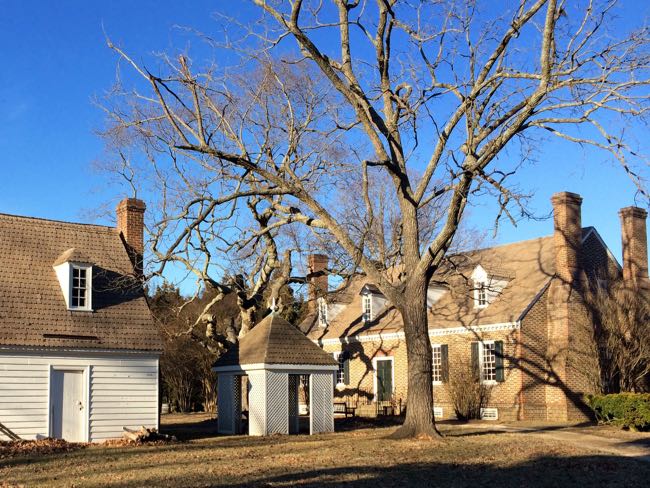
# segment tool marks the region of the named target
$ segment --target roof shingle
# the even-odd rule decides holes
[[[161,351],[163,346],[161,337],[155,326],[141,285],[133,275],[133,268],[119,233],[115,228],[102,226],[71,223],[0,214],[0,346],[14,346]],[[90,262],[93,266],[93,311],[68,311],[53,265],[61,260]]]
[[[331,355],[327,353],[305,336],[302,332],[282,318],[274,314],[270,314],[260,322],[233,347],[216,361],[214,367],[257,364],[276,364],[330,366],[338,364]]]

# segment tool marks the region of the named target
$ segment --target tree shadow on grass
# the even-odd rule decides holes
[[[469,465],[442,463],[427,463],[399,464],[391,466],[335,467],[325,469],[283,474],[262,478],[249,482],[227,485],[236,488],[260,486],[273,486],[328,487],[341,486],[374,488],[399,486],[418,487],[500,487],[573,487],[594,486],[635,487],[644,486],[650,474],[650,464],[628,458],[609,456],[555,457],[545,456],[514,465],[501,467],[480,463]],[[208,486],[224,486],[214,480]]]

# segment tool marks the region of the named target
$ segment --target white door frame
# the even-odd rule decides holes
[[[59,371],[82,372],[82,377],[83,395],[85,403],[84,407],[83,422],[82,442],[89,442],[90,404],[90,372],[91,366],[80,366],[49,364],[48,396],[47,424],[48,428],[48,436],[51,437],[53,429],[52,420],[52,380],[54,371]]]
[[[395,391],[395,387],[394,356],[378,356],[373,358],[372,362],[373,366],[373,390],[374,396],[373,396],[375,403],[377,400],[377,361],[381,361],[388,360],[391,362],[391,370],[392,380],[391,382],[392,386],[391,391],[391,395],[393,395]]]

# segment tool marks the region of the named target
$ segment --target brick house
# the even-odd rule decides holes
[[[581,196],[563,191],[553,196],[554,232],[551,236],[487,248],[450,256],[433,277],[428,291],[429,333],[433,351],[433,379],[436,418],[455,417],[448,381],[456,368],[470,367],[491,392],[482,414],[486,418],[509,420],[572,420],[584,418],[587,412],[581,400],[583,394],[594,390],[597,379],[597,352],[593,338],[593,327],[584,292],[601,281],[622,279],[634,286],[647,285],[648,280],[645,211],[635,207],[621,209],[624,263],[622,268],[607,247],[595,228],[581,226]],[[360,274],[343,287],[328,293],[327,256],[311,255],[309,261],[311,310],[300,326],[310,338],[339,360],[335,393],[340,400],[355,406],[360,414],[376,414],[379,406],[389,405],[394,409],[404,405],[407,391],[407,359],[401,317],[376,287]]]
[[[54,437],[74,441],[94,442],[122,436],[122,427],[158,426],[159,359],[163,346],[159,332],[153,321],[139,276],[142,270],[144,202],[136,199],[125,199],[117,206],[117,228],[0,214],[0,368],[0,440],[17,436],[24,439]]]

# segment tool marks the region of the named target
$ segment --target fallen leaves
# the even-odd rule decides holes
[[[46,438],[48,439],[36,440],[4,441],[0,441],[0,459],[6,459],[25,456],[37,456],[69,452],[85,448],[89,445],[85,443],[73,443],[58,439]]]

